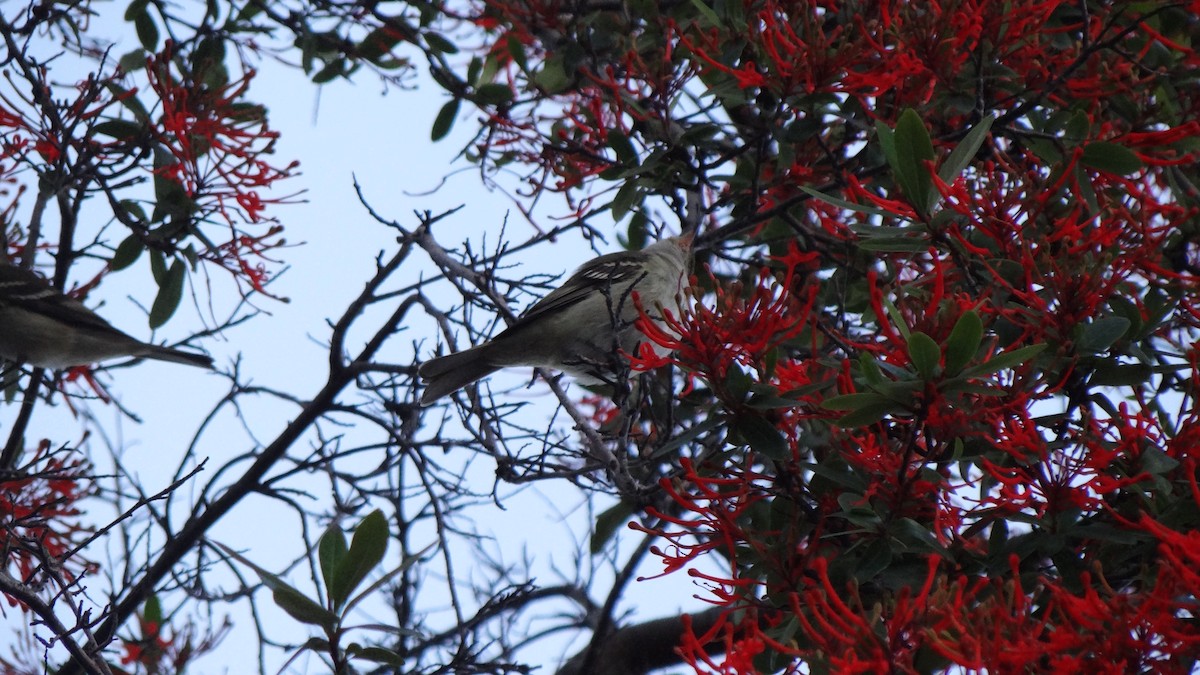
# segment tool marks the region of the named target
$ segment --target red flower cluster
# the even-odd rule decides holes
[[[38,583],[46,565],[52,565],[56,571],[60,569],[71,579],[77,571],[78,559],[67,555],[78,542],[77,537],[88,532],[76,522],[81,513],[76,503],[90,491],[83,480],[89,465],[81,458],[70,459],[63,457],[61,452],[52,452],[48,441],[42,441],[21,473],[23,477],[0,480],[0,549],[5,552],[5,568],[15,568],[14,576],[24,583]],[[77,567],[60,568],[60,563],[69,560]],[[8,597],[10,604],[18,604],[15,599]]]
[[[257,191],[291,175],[299,163],[294,161],[281,168],[271,165],[264,157],[272,153],[278,133],[269,129],[263,109],[242,100],[255,76],[254,70],[244,70],[241,79],[217,87],[199,80],[177,79],[173,72],[173,49],[169,44],[163,52],[148,61],[146,70],[150,87],[162,107],[154,139],[174,160],[160,163],[155,174],[182,186],[186,195],[203,214],[212,209],[232,225],[239,218],[251,223],[259,222],[266,204],[281,202],[280,198],[263,199]]]

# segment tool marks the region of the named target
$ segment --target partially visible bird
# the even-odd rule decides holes
[[[422,363],[417,372],[427,384],[419,402],[425,406],[500,369],[515,366],[546,367],[566,372],[585,385],[606,382],[619,370],[617,348],[633,354],[644,337],[634,324],[638,314],[631,294],[636,291],[643,308],[653,316],[661,306],[678,314],[678,296],[686,286],[690,266],[692,233],[658,241],[644,249],[602,255],[583,265],[561,286],[531,306],[523,315],[490,341],[467,350],[438,357]]]
[[[212,359],[206,355],[145,343],[118,330],[80,302],[63,294],[32,271],[0,261],[0,358],[44,368],[57,369],[89,364],[117,357],[139,357],[186,364],[206,368],[212,366]]]

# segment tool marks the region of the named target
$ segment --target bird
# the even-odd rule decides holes
[[[6,262],[0,262],[0,358],[47,369],[59,369],[90,364],[118,357],[137,357],[211,368],[213,361],[209,356],[143,342],[119,330],[79,301],[67,296],[32,271]]]
[[[500,369],[517,366],[545,367],[565,372],[583,384],[608,383],[619,370],[618,349],[633,354],[644,337],[633,324],[638,315],[632,295],[635,290],[644,309],[653,315],[661,307],[678,313],[678,296],[686,285],[690,268],[692,232],[656,242],[639,251],[624,251],[602,255],[580,266],[562,285],[537,302],[492,340],[469,349],[430,359],[419,365],[418,376],[427,382],[419,402],[424,407]]]

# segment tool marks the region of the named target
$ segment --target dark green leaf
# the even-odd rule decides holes
[[[339,58],[325,64],[312,78],[313,84],[322,84],[327,83],[345,74],[346,63],[344,59]]]
[[[918,331],[910,334],[907,341],[908,352],[911,360],[921,378],[927,381],[931,380],[935,377],[941,358],[941,351],[939,345],[930,337],[922,332]]]
[[[893,522],[889,530],[898,540],[910,547],[919,551],[927,551],[945,553],[945,549],[938,541],[935,535],[926,527],[909,517],[902,517]]]
[[[353,643],[347,651],[355,657],[382,664],[398,667],[402,667],[406,665],[406,660],[396,652],[380,647],[369,646],[363,647]]]
[[[562,56],[555,55],[547,59],[543,64],[541,69],[533,78],[535,84],[548,94],[555,94],[563,92],[570,86],[571,80],[566,70]]]
[[[971,310],[962,314],[959,318],[947,339],[945,361],[945,369],[948,375],[956,375],[974,358],[982,341],[983,327],[981,318],[977,312]]]
[[[826,409],[852,411],[861,409],[865,407],[887,402],[890,403],[889,399],[879,394],[878,393],[855,393],[836,396],[829,398],[822,402],[821,406]]]
[[[1143,164],[1139,157],[1132,151],[1125,147],[1112,142],[1098,141],[1085,145],[1081,158],[1082,163],[1088,167],[1109,173],[1120,175],[1128,175],[1136,173],[1143,168]]]
[[[888,415],[902,410],[902,406],[894,401],[881,397],[879,401],[861,407],[847,414],[836,420],[836,424],[843,427],[854,428],[870,425],[880,421]]]
[[[149,316],[149,325],[151,329],[156,329],[166,323],[176,311],[182,299],[186,276],[186,267],[182,260],[175,260],[167,272],[164,279],[160,284],[158,293],[152,305]]]
[[[371,31],[358,45],[358,56],[372,62],[377,62],[391,53],[392,49],[401,41],[401,31],[391,26],[380,26]],[[436,50],[437,46],[428,40],[432,49]]]
[[[614,534],[631,519],[636,510],[632,505],[624,501],[621,501],[599,515],[591,535],[590,550],[592,554],[597,554],[602,551]]]
[[[1095,353],[1105,351],[1114,343],[1125,335],[1131,324],[1128,319],[1118,316],[1111,316],[1098,319],[1085,326],[1077,346],[1080,352],[1089,353]]]
[[[265,0],[249,0],[241,9],[237,16],[237,21],[242,22],[246,22],[253,18],[258,14],[262,12],[265,7]]]
[[[1147,383],[1152,376],[1154,370],[1149,366],[1141,363],[1127,364],[1116,363],[1106,359],[1095,365],[1088,382],[1092,386],[1136,386]]]
[[[447,135],[451,129],[460,108],[461,99],[455,98],[446,103],[439,111],[436,117],[431,130],[431,140],[438,141]]]
[[[865,382],[870,385],[876,385],[881,383],[885,380],[876,360],[869,354],[865,352],[859,355],[859,369]]]
[[[124,20],[132,22],[132,21],[136,20],[137,16],[145,12],[150,0],[132,0],[127,7],[124,14]]]
[[[822,192],[810,187],[801,185],[797,188],[815,198],[840,208],[872,215],[895,218],[899,218],[899,215],[888,212],[876,207],[857,204]]]
[[[984,363],[964,371],[968,377],[978,377],[994,373],[1004,369],[1014,367],[1032,359],[1046,348],[1045,342],[1013,350],[995,356]]]
[[[628,180],[619,188],[611,203],[610,208],[614,221],[619,221],[623,219],[634,206],[641,203],[643,195],[636,180]]]
[[[458,47],[437,32],[431,31],[423,33],[423,37],[432,50],[447,54],[454,54],[459,52]]]
[[[1066,125],[1064,133],[1064,138],[1073,144],[1077,144],[1087,138],[1090,132],[1091,122],[1087,113],[1082,110],[1077,110]]]
[[[491,83],[482,85],[476,89],[476,99],[480,104],[489,105],[500,105],[508,102],[513,98],[513,93],[509,86],[505,84],[495,83]]]
[[[866,548],[862,558],[854,568],[854,577],[861,582],[865,582],[873,580],[877,574],[890,565],[893,559],[893,553],[887,541],[878,538]]]
[[[510,33],[507,37],[505,44],[506,49],[516,65],[524,72],[528,72],[528,59],[524,45],[519,37],[514,33]]]
[[[326,590],[332,588],[334,572],[346,555],[348,548],[345,536],[341,529],[335,523],[330,525],[320,540],[318,548],[318,554],[320,566]]]
[[[389,533],[386,519],[381,510],[376,510],[364,518],[355,531],[348,551],[336,568],[330,588],[330,595],[335,607],[340,607],[371,571],[382,561],[387,549]]]
[[[105,87],[114,94],[114,99],[120,101],[122,105],[132,112],[137,120],[147,122],[150,120],[148,111],[135,94],[111,82],[106,82]]]
[[[145,603],[142,615],[145,621],[158,625],[162,625],[163,617],[161,603],[157,595],[152,595]]]
[[[725,25],[712,8],[702,0],[691,0],[692,4],[699,12],[701,16],[705,19],[709,26],[723,26]]]
[[[935,196],[932,180],[925,163],[935,158],[933,147],[927,128],[918,114],[913,109],[906,109],[900,116],[897,122],[894,138],[897,164],[892,167],[905,194],[918,211],[923,214],[928,213]]]
[[[977,123],[956,146],[939,170],[939,176],[945,183],[952,183],[973,160],[986,138],[991,125],[995,118],[989,114]]]
[[[275,603],[292,617],[303,623],[320,626],[330,632],[338,621],[337,617],[319,604],[306,596],[277,576],[260,567],[232,549],[218,542],[216,545],[231,557],[250,567],[258,574],[264,585],[272,592]]]
[[[1081,163],[1075,163],[1073,172],[1075,176],[1077,188],[1077,193],[1088,207],[1088,214],[1094,216],[1098,214],[1100,210],[1099,203],[1091,181]]]
[[[609,132],[607,143],[613,150],[617,161],[622,164],[636,166],[638,159],[637,153],[632,143],[627,135],[619,130],[613,130]]]
[[[264,583],[271,589],[274,602],[289,615],[302,623],[329,628],[337,624],[337,617],[316,602],[280,580],[276,577],[274,583],[268,582],[266,577],[263,577]]]
[[[889,166],[895,173],[900,162],[897,152],[895,137],[893,130],[885,125],[882,120],[877,120],[875,126],[876,132],[879,143]]]
[[[1141,464],[1142,470],[1155,476],[1161,476],[1175,470],[1180,464],[1179,460],[1171,457],[1162,450],[1152,446],[1146,446],[1141,455]]]
[[[771,423],[763,417],[747,413],[735,418],[732,428],[744,441],[749,448],[766,457],[777,460],[788,460],[791,455],[787,441],[781,432]]]
[[[158,43],[159,35],[157,27],[154,21],[148,11],[142,11],[134,18],[134,22],[137,35],[140,42],[145,49],[149,51],[155,51]]]
[[[125,140],[139,137],[144,131],[144,127],[140,124],[132,121],[119,119],[114,119],[101,122],[95,125],[93,129],[96,133],[120,140]]]
[[[930,242],[920,239],[905,237],[878,237],[874,238],[861,239],[858,243],[858,247],[864,251],[887,252],[917,252],[927,250],[930,246]]]
[[[137,48],[121,56],[118,61],[118,65],[121,71],[125,73],[130,73],[144,69],[147,62],[147,52],[141,48]]]
[[[110,269],[114,271],[118,271],[128,267],[139,258],[144,249],[144,245],[141,238],[135,234],[131,234],[118,245],[110,261]]]

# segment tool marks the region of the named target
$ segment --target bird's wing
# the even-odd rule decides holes
[[[49,285],[46,281],[31,271],[11,264],[0,264],[0,303],[21,308],[71,325],[85,327],[107,332],[116,331],[109,323],[82,304]]]
[[[530,307],[508,329],[520,327],[534,318],[565,309],[588,297],[628,282],[635,282],[638,276],[644,273],[644,257],[638,252],[619,252],[601,256],[583,265],[562,285]],[[613,302],[620,302],[621,298],[613,298]]]

